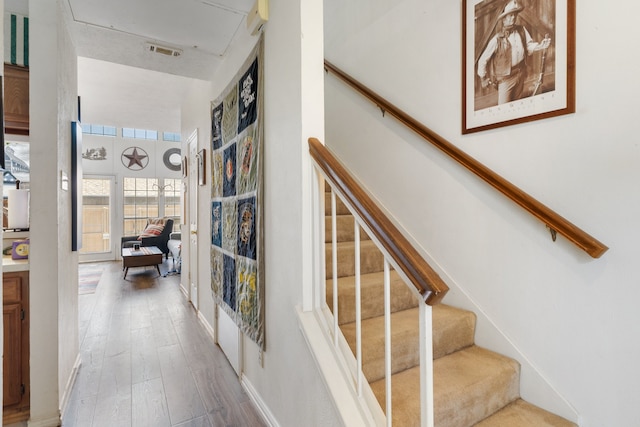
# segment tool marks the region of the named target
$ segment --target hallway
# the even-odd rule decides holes
[[[156,270],[151,268],[137,268],[130,270],[125,281],[120,262],[107,263],[95,293],[79,295],[79,332],[82,364],[61,425],[66,427],[115,426],[150,427],[173,426],[187,427],[226,426],[261,426],[265,425],[220,348],[215,344],[198,319],[194,309],[186,300],[179,287],[180,276],[158,277]],[[171,259],[160,266],[163,273],[171,269]]]

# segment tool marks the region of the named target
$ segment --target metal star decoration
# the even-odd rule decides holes
[[[148,156],[144,150],[138,147],[130,147],[123,151],[122,156],[122,161],[125,166],[129,169],[136,170],[140,170],[145,168],[148,163]]]

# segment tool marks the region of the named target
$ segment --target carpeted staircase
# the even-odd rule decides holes
[[[435,427],[515,427],[576,426],[569,421],[531,405],[519,398],[519,384],[520,368],[517,361],[474,345],[475,313],[441,304],[433,308],[434,390]],[[420,422],[420,394],[417,301],[395,271],[391,271],[392,382],[393,426],[418,426]],[[370,239],[361,231],[361,276],[363,355],[363,371],[381,406],[385,407],[383,277],[383,257]],[[337,203],[337,235],[338,245],[339,319],[340,327],[351,348],[355,350],[354,226],[354,220],[341,202]],[[330,197],[328,192],[325,199],[326,213],[326,251],[327,303],[332,307],[332,278]]]

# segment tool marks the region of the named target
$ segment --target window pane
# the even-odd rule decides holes
[[[154,178],[124,178],[123,182],[124,192],[124,217],[125,235],[139,235],[145,228],[148,218],[159,217],[160,208],[159,203],[158,179]]]
[[[122,131],[122,136],[125,138],[135,138],[135,133],[134,129],[130,128],[123,128]]]
[[[181,204],[180,199],[181,183],[181,179],[175,179],[165,178],[164,181],[164,216],[169,217],[174,219],[174,231],[179,229],[180,222]]]
[[[158,138],[158,132],[154,130],[147,130],[146,133],[146,139],[157,140]]]

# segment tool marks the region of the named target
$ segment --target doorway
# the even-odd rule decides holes
[[[116,256],[112,237],[113,225],[113,204],[115,192],[115,176],[97,176],[85,175],[83,179],[82,190],[82,247],[79,253],[79,261],[84,262],[116,260]]]

